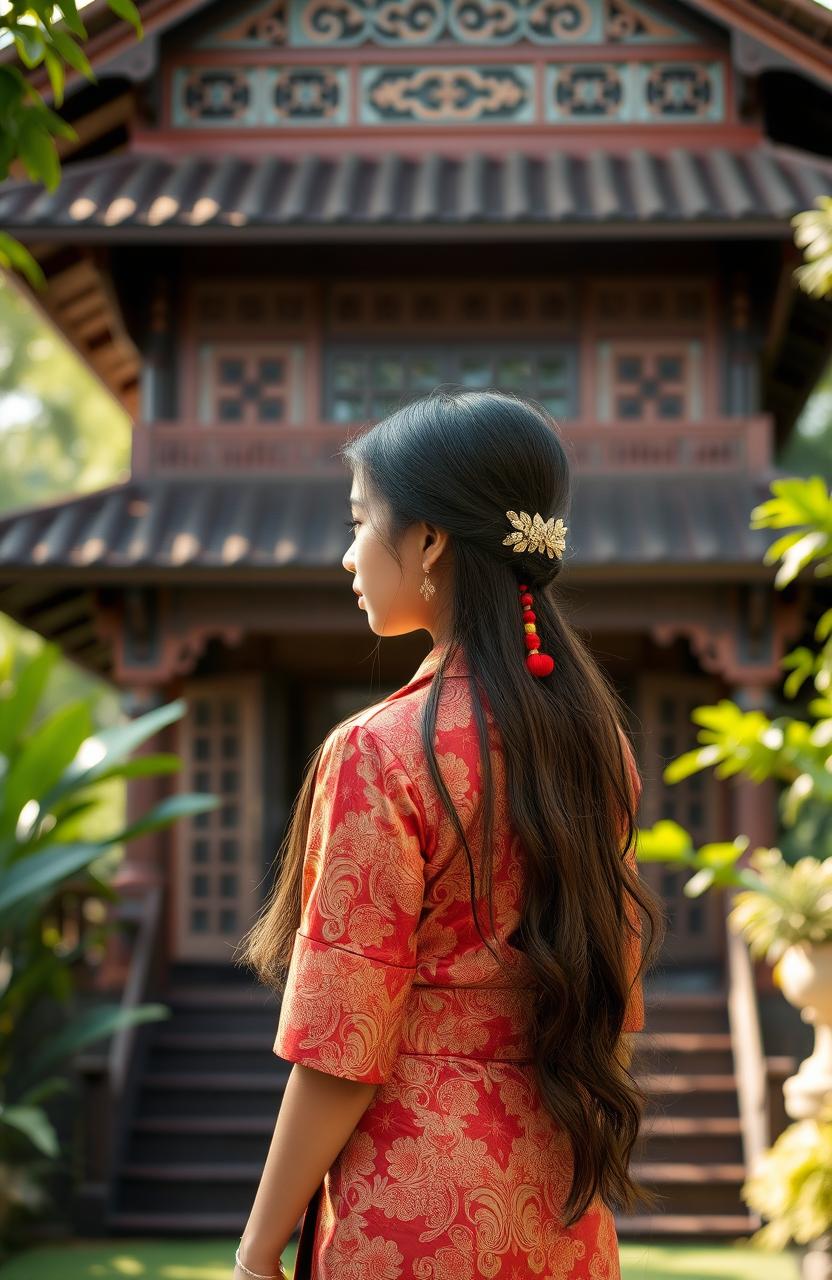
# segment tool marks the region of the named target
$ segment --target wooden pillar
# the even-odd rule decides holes
[[[131,915],[134,901],[143,897],[149,889],[165,883],[168,872],[167,860],[164,855],[167,848],[167,830],[138,837],[125,843],[122,859],[114,871],[112,885],[119,895],[118,901],[109,904],[108,913],[112,928],[107,938],[95,985],[100,989],[121,990],[128,975],[132,951],[131,941],[119,924]],[[171,775],[132,778],[127,782],[126,825],[130,824],[153,808],[172,788]],[[135,718],[163,704],[166,699],[162,690],[152,686],[138,685],[127,688],[123,700],[124,709],[131,718]],[[132,759],[170,750],[170,726],[155,734],[131,754]]]
[[[131,840],[125,846],[123,858],[116,871],[114,881],[116,888],[140,891],[163,882],[166,873],[160,847],[164,842],[165,832],[155,832]],[[157,804],[174,786],[176,774],[133,778],[127,782],[127,824],[133,822]],[[125,710],[131,718],[136,718],[164,704],[166,699],[162,690],[153,687],[133,686],[126,691],[123,703]],[[169,729],[167,727],[151,737],[133,753],[131,759],[169,750]]]

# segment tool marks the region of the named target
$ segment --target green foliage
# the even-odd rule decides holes
[[[729,699],[693,708],[690,719],[701,727],[697,735],[700,745],[667,764],[662,777],[669,785],[710,767],[721,780],[738,773],[757,783],[771,778],[783,784],[779,810],[784,826],[799,834],[811,852],[789,890],[793,914],[778,913],[772,904],[782,897],[791,869],[785,866],[781,851],[757,849],[740,869],[736,866],[749,841],[745,837],[695,850],[687,833],[675,823],[661,822],[638,833],[637,854],[641,859],[685,865],[694,873],[683,889],[691,897],[713,887],[738,886],[759,897],[753,911],[750,896],[733,919],[737,925],[763,919],[778,930],[765,947],[773,956],[778,945],[811,937],[819,922],[802,910],[801,877],[808,875],[807,862],[819,869],[832,852],[832,610],[825,611],[815,625],[816,651],[802,645],[783,657],[784,695],[793,700],[807,683],[817,696],[810,697],[805,710],[810,718],[782,715],[772,719],[759,710],[744,711]],[[821,476],[776,479],[771,482],[772,498],[752,509],[753,528],[790,529],[770,545],[765,554],[766,563],[781,562],[774,586],[783,588],[812,563],[819,578],[832,574],[832,494]],[[802,914],[804,919],[798,931],[792,926]]]
[[[10,34],[23,69],[30,71],[43,66],[47,74],[54,103],[59,108],[63,103],[67,68],[95,83],[95,74],[79,42],[87,39],[88,34],[73,0],[6,0],[0,20],[0,32]],[[55,138],[77,141],[77,132],[46,104],[42,96],[16,65],[0,63],[0,182],[8,176],[12,164],[20,159],[31,180],[43,183],[49,191],[56,189],[60,179],[60,161]],[[44,286],[43,275],[36,261],[26,249],[7,235],[0,235],[0,266],[23,271],[33,286]],[[140,39],[143,34],[141,19],[133,0],[107,0],[108,6],[115,15],[131,24]]]
[[[0,1219],[22,1205],[38,1208],[42,1203],[36,1171],[58,1155],[56,1135],[42,1103],[67,1084],[61,1076],[48,1074],[66,1065],[75,1053],[124,1026],[168,1016],[167,1007],[152,1003],[124,1012],[118,1004],[99,1004],[87,1009],[75,1009],[76,970],[105,937],[103,902],[116,896],[101,874],[102,857],[113,847],[146,832],[166,828],[180,818],[218,807],[216,796],[184,794],[168,797],[126,827],[121,824],[93,839],[84,836],[91,808],[111,782],[140,774],[169,773],[180,762],[164,753],[128,760],[129,754],[183,714],[186,706],[180,699],[127,723],[96,731],[88,701],[81,697],[40,713],[59,654],[55,645],[46,645],[20,664],[8,644],[0,650],[0,957],[0,1185]],[[69,946],[53,919],[61,894],[80,880],[86,908],[80,934]],[[66,1014],[64,1022],[33,1052],[33,1031],[46,1008],[52,1013],[55,1005]]]
[[[770,487],[775,497],[755,507],[752,512],[751,529],[792,527],[791,532],[769,545],[764,556],[764,563],[769,564],[781,559],[782,563],[775,578],[775,586],[779,588],[794,580],[800,571],[814,560],[821,560],[816,569],[817,577],[828,576],[832,573],[832,507],[826,483],[820,474],[809,478],[784,478],[773,480]]]
[[[803,1119],[787,1127],[779,1136],[771,1148],[762,1153],[742,1188],[743,1199],[760,1215],[771,1220],[750,1237],[749,1244],[774,1251],[782,1250],[790,1241],[804,1245],[822,1236],[832,1224],[832,1119]]]
[[[779,848],[756,848],[741,867],[737,864],[750,843],[745,836],[695,849],[688,833],[676,823],[663,821],[637,834],[637,857],[687,866],[693,873],[682,891],[692,898],[713,887],[738,886],[728,918],[729,926],[744,938],[752,955],[776,964],[791,945],[822,944],[832,941],[832,737],[832,610],[825,611],[815,626],[816,651],[802,645],[783,658],[785,696],[793,700],[805,684],[815,690],[806,707],[808,718],[784,715],[771,720],[761,711],[744,712],[729,700],[692,709],[692,721],[700,725],[699,747],[668,763],[663,776],[670,784],[710,766],[721,779],[739,773],[757,783],[770,778],[784,783],[779,807],[783,824],[805,840],[806,853],[789,866]],[[750,1239],[758,1247],[780,1249],[791,1239],[803,1245],[823,1235],[832,1225],[832,1124],[828,1115],[791,1125],[764,1154],[742,1189],[743,1199],[769,1221]],[[771,481],[772,498],[752,510],[752,528],[789,529],[766,549],[765,563],[780,563],[774,587],[782,589],[812,564],[818,578],[832,575],[832,495],[820,474],[805,478],[784,478]]]
[[[100,489],[127,476],[130,456],[130,421],[125,411],[58,334],[46,326],[29,302],[11,284],[0,282],[0,510],[40,504],[74,493]]]
[[[766,958],[769,963],[775,964],[791,945],[805,941],[819,944],[832,941],[832,856],[822,861],[810,856],[802,857],[793,867],[785,863],[779,849],[758,848],[750,857],[748,865],[759,871],[759,884],[735,895],[729,920],[733,928],[742,933],[753,956]]]
[[[832,196],[820,196],[815,199],[816,209],[799,213],[791,219],[791,225],[795,228],[794,239],[796,245],[805,249],[808,261],[795,270],[795,277],[800,285],[806,292],[819,297],[825,296],[832,291]]]

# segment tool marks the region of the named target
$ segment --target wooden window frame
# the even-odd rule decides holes
[[[335,364],[338,359],[351,356],[364,357],[367,362],[376,357],[435,358],[440,366],[440,375],[436,384],[448,389],[468,387],[454,375],[460,373],[460,362],[465,356],[482,357],[493,362],[514,356],[531,356],[535,361],[553,355],[563,357],[566,365],[566,386],[567,410],[553,411],[554,417],[565,420],[575,416],[578,352],[574,343],[553,340],[544,334],[537,340],[484,340],[477,338],[459,340],[451,344],[399,340],[386,342],[370,339],[336,339],[327,342],[324,352],[323,419],[334,425],[346,425],[350,422],[383,416],[372,410],[373,388],[369,382],[364,385],[364,407],[356,417],[347,419],[334,416],[336,392],[334,382]],[[426,393],[428,389],[401,391],[394,407]],[[540,400],[540,383],[536,382],[517,389],[522,394]],[[508,389],[498,380],[486,386]]]

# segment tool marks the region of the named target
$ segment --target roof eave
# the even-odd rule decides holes
[[[62,244],[160,244],[261,243],[376,242],[458,240],[548,240],[685,239],[743,238],[793,240],[793,233],[789,219],[740,219],[643,221],[622,219],[599,222],[595,220],[557,221],[408,222],[316,225],[309,223],[273,226],[241,226],[212,223],[189,227],[109,226],[80,227],[48,225],[38,226],[7,226],[3,229],[23,243],[31,243],[59,235]]]

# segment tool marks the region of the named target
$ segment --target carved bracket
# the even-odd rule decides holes
[[[168,592],[151,587],[136,586],[125,589],[120,607],[100,608],[97,626],[100,636],[113,644],[113,678],[118,684],[157,685],[193,672],[210,639],[218,638],[231,647],[239,645],[245,635],[242,625],[221,620],[198,620],[180,616],[172,605]]]
[[[800,634],[805,618],[805,601],[800,591],[786,603],[767,582],[738,585],[725,598],[726,606],[717,617],[690,616],[652,622],[650,634],[658,645],[666,646],[679,636],[687,638],[704,671],[721,676],[729,684],[774,684],[783,678],[781,659]]]

